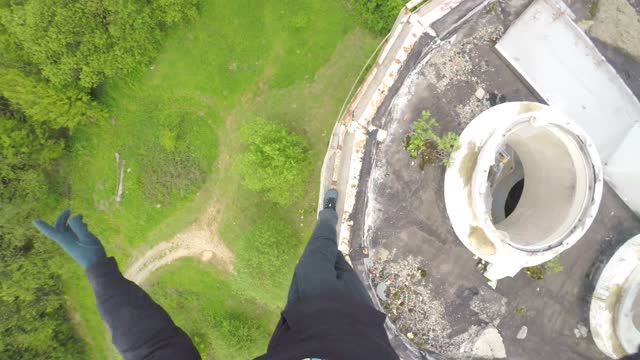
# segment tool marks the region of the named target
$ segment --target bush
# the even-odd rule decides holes
[[[198,0],[156,0],[151,3],[153,12],[156,20],[163,30],[168,27],[195,19],[197,16],[197,8]]]
[[[559,257],[556,257],[545,263],[544,264],[545,271],[550,273],[552,274],[559,273],[564,271],[564,267],[560,261]]]
[[[364,26],[371,31],[378,35],[386,35],[391,29],[400,11],[407,1],[405,0],[353,0],[349,2],[357,13],[357,15]]]
[[[419,119],[414,122],[412,132],[405,138],[405,148],[412,158],[420,158],[420,168],[423,169],[425,165],[432,165],[439,162],[446,166],[449,166],[449,159],[452,153],[460,148],[458,135],[449,131],[439,137],[435,132],[439,125],[436,119],[432,117],[429,112],[424,111]]]
[[[526,274],[531,278],[535,280],[543,280],[546,274],[554,274],[559,273],[564,271],[564,268],[558,257],[555,257],[547,262],[536,266],[528,267],[524,269]]]
[[[274,306],[282,303],[285,299],[291,280],[294,266],[300,252],[300,243],[297,239],[297,235],[289,225],[278,219],[270,218],[252,227],[243,239],[236,256],[236,271],[238,278],[238,282],[243,289],[259,300]]]
[[[243,184],[252,191],[263,193],[270,200],[281,205],[288,205],[302,196],[304,189],[305,181],[310,163],[310,155],[306,142],[301,136],[291,133],[284,128],[271,122],[261,119],[245,123],[240,130],[241,139],[247,144],[247,149],[238,159],[236,167],[242,177]]]

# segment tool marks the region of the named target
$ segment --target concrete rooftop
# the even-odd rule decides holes
[[[640,221],[607,185],[598,214],[589,230],[579,242],[560,256],[563,271],[547,275],[541,280],[534,280],[522,271],[516,277],[500,280],[494,290],[478,269],[478,262],[453,233],[445,208],[443,190],[445,167],[428,165],[423,171],[404,149],[403,140],[422,111],[429,111],[439,122],[443,131],[461,132],[469,121],[489,107],[505,101],[541,101],[498,55],[494,48],[503,33],[527,6],[529,1],[494,2],[468,1],[430,25],[439,37],[423,33],[412,48],[371,121],[353,210],[348,218],[352,225],[350,237],[350,259],[382,309],[388,313],[388,324],[394,346],[404,359],[441,358],[507,357],[511,359],[597,359],[604,358],[589,334],[589,308],[591,295],[600,271],[615,249],[640,231]],[[600,51],[615,68],[637,97],[640,92],[640,65],[621,52],[595,39]],[[588,13],[588,2],[574,1],[568,4],[579,17]],[[480,6],[471,17],[464,18],[475,6]]]

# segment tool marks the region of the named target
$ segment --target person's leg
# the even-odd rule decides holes
[[[319,214],[316,225],[310,239],[305,248],[301,261],[306,259],[319,261],[328,269],[334,270],[337,247],[337,235],[336,231],[337,217],[336,211],[332,209],[324,209]]]
[[[337,287],[335,264],[336,263],[337,243],[336,225],[337,223],[337,214],[335,210],[331,209],[324,209],[319,214],[318,221],[311,237],[296,267],[289,293],[288,299],[289,303],[294,302]]]
[[[373,303],[364,285],[351,265],[346,260],[341,252],[337,250],[336,262],[335,267],[339,284],[341,283],[346,292],[351,294],[357,298],[370,305],[373,306]]]
[[[288,293],[287,300],[287,305],[297,302],[299,299],[299,292],[297,284],[296,272],[294,270],[294,272],[290,286]]]

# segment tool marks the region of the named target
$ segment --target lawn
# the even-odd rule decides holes
[[[204,359],[251,359],[264,353],[275,324],[279,317],[279,312],[270,309],[236,292],[230,284],[233,280],[227,275],[223,274],[208,264],[196,260],[184,258],[169,266],[162,268],[146,281],[146,288],[156,301],[171,314],[174,322],[189,334]]]
[[[267,1],[262,2],[202,0],[199,20],[171,32],[158,58],[145,72],[129,78],[112,80],[96,91],[99,100],[109,111],[112,121],[82,126],[71,135],[71,155],[63,160],[62,167],[69,178],[69,208],[84,214],[89,226],[103,242],[108,253],[117,258],[123,271],[134,255],[159,242],[169,239],[193,222],[211,201],[219,202],[225,213],[220,232],[225,243],[240,257],[265,257],[251,246],[249,232],[259,224],[275,222],[287,227],[295,252],[300,252],[314,222],[320,166],[335,118],[355,78],[380,39],[357,27],[353,17],[339,0]],[[225,359],[224,349],[242,348],[242,354],[253,354],[265,345],[276,319],[274,315],[284,303],[288,278],[296,261],[292,258],[281,265],[282,279],[275,288],[268,291],[235,274],[222,275],[207,266],[191,261],[181,261],[160,271],[152,281],[151,291],[179,323],[190,324],[184,329],[196,338],[204,353]],[[305,198],[287,207],[277,206],[243,187],[232,165],[242,148],[237,135],[241,123],[257,116],[280,123],[305,138],[312,152],[312,167],[305,182],[307,189]],[[94,307],[92,294],[82,272],[69,262],[63,270],[64,288],[74,324],[88,344],[88,357],[105,360],[111,353],[107,333]],[[126,161],[122,202],[113,201],[117,184],[115,152]],[[222,330],[216,327],[216,318],[229,315],[241,322],[256,319],[249,328],[236,329],[233,324]],[[229,333],[251,331],[251,342],[229,343]],[[231,306],[220,294],[236,297],[242,306]],[[203,311],[211,316],[199,317]]]

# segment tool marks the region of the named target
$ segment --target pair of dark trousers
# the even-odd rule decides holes
[[[340,292],[348,294],[361,301],[372,306],[372,302],[364,286],[351,266],[345,259],[343,255],[337,248],[337,235],[336,231],[337,217],[336,211],[332,209],[324,209],[319,214],[317,223],[312,235],[295,269],[288,296],[287,305],[321,294],[325,294],[333,292]]]

